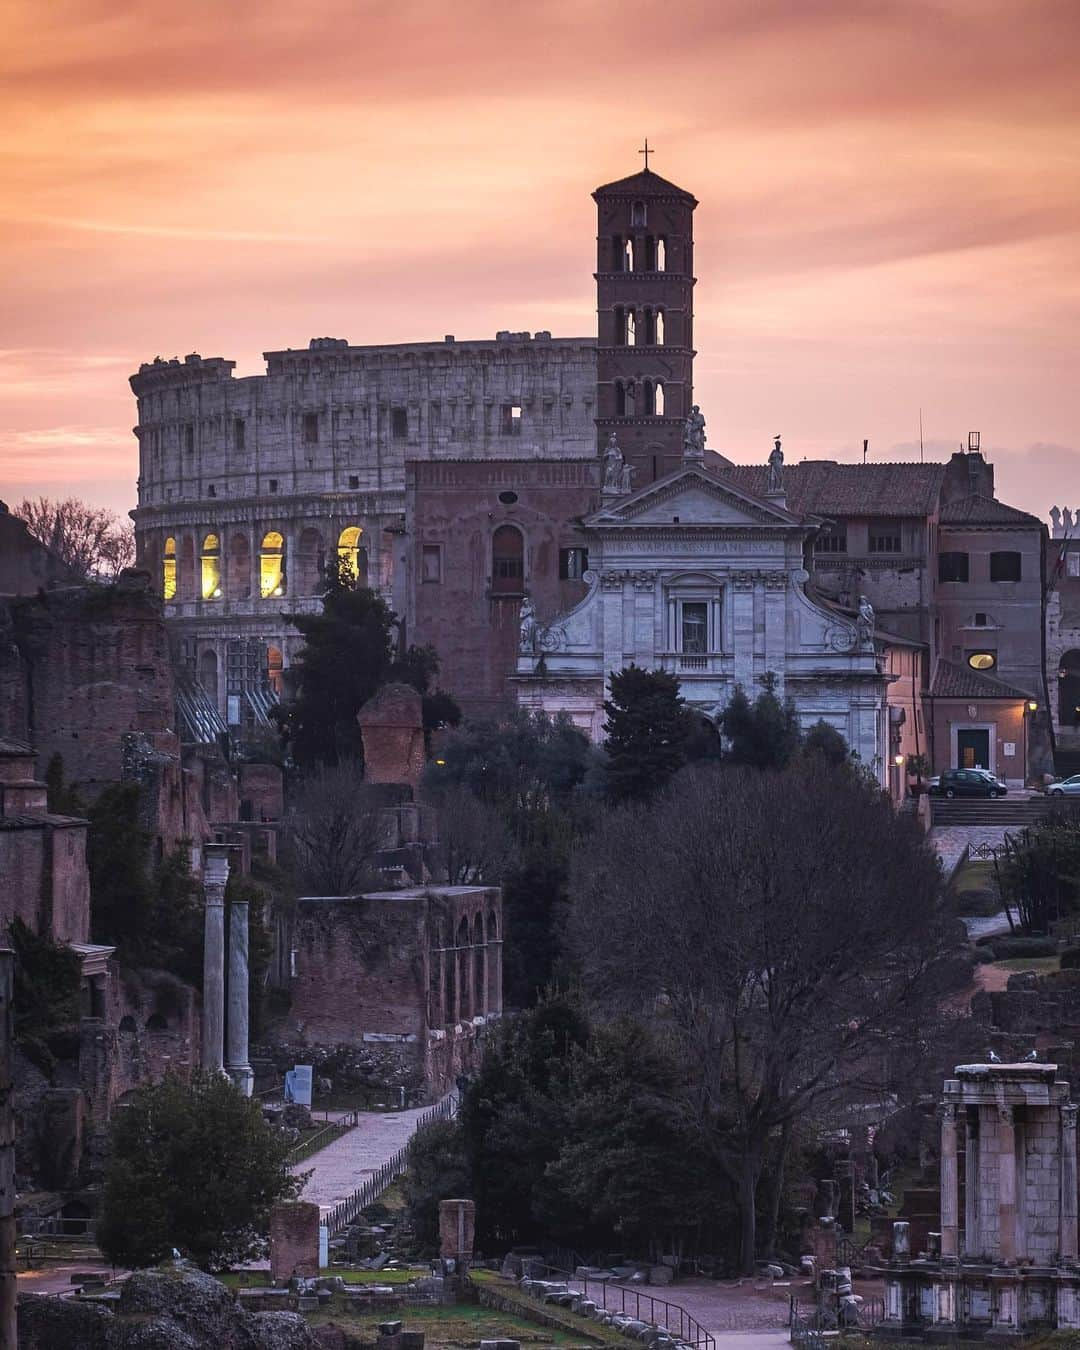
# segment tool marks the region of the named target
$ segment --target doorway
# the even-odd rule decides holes
[[[956,731],[957,750],[955,767],[966,769],[990,769],[990,733],[988,729],[967,729]]]

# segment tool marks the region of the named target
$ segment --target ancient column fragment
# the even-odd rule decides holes
[[[1060,1251],[1061,1264],[1076,1264],[1078,1257],[1077,1174],[1077,1106],[1071,1104],[1062,1106]]]
[[[253,1072],[249,1062],[249,904],[245,899],[231,902],[229,917],[229,962],[227,1048],[227,1071],[236,1086],[248,1097],[253,1093]]]
[[[965,1142],[965,1208],[964,1253],[969,1259],[977,1257],[981,1251],[981,1236],[978,1219],[979,1167],[979,1142],[978,1117],[976,1113],[969,1112],[966,1119]]]
[[[941,1130],[940,1194],[941,1204],[941,1258],[956,1260],[958,1253],[958,1177],[957,1154],[957,1119],[956,1106],[946,1103],[940,1108]]]
[[[205,898],[203,999],[202,1016],[202,1067],[207,1070],[223,1069],[225,981],[225,890],[229,873],[228,845],[209,844],[204,847],[203,885]]]
[[[1001,1264],[1014,1264],[1016,1257],[1017,1191],[1014,1108],[1008,1105],[1001,1105],[998,1109],[998,1133],[999,1153],[998,1162],[999,1184],[999,1255]]]

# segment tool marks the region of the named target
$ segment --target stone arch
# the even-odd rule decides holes
[[[343,528],[339,535],[337,547],[340,564],[359,585],[368,586],[368,553],[362,542],[364,532],[362,527],[353,525]]]
[[[494,532],[492,538],[492,590],[496,593],[521,594],[524,589],[524,536],[518,527],[508,524],[502,524]]]
[[[157,1033],[168,1031],[168,1024],[166,1018],[159,1012],[154,1012],[148,1018],[146,1024],[146,1029],[148,1032]]]
[[[200,684],[215,706],[219,706],[220,699],[219,680],[219,664],[216,651],[211,646],[203,649],[199,656],[198,671]]]
[[[120,1021],[118,1027],[118,1033],[125,1035],[134,1035],[137,1030],[137,1025],[133,1016],[129,1015],[125,1015]]]
[[[458,923],[455,940],[459,995],[459,1016],[462,1021],[471,1020],[475,1015],[475,993],[472,980],[470,928],[467,918],[463,916]]]
[[[448,919],[442,931],[442,945],[444,949],[442,955],[445,984],[443,1001],[446,1023],[453,1025],[459,1020],[458,997],[457,962],[452,921]]]
[[[251,542],[247,531],[235,531],[229,540],[228,551],[226,590],[230,599],[247,599],[251,597]]]
[[[315,596],[318,592],[325,564],[325,548],[322,534],[318,529],[310,526],[302,531],[299,537],[295,565],[293,569],[293,593],[300,596]]]
[[[263,598],[277,598],[286,595],[286,566],[284,537],[279,531],[271,530],[264,534],[260,551],[260,593]]]
[[[219,535],[215,532],[209,532],[203,537],[200,559],[200,595],[203,600],[216,600],[222,597],[221,546]]]
[[[162,566],[162,592],[164,601],[170,601],[176,599],[178,586],[177,565],[177,544],[174,536],[169,536],[164,540]]]
[[[179,574],[178,597],[181,601],[195,599],[195,547],[193,535],[186,533],[181,537],[179,556]]]
[[[280,699],[283,691],[283,675],[284,663],[282,647],[271,644],[266,647],[266,674],[267,682],[276,696]]]
[[[490,1013],[500,1011],[501,999],[501,949],[499,942],[498,921],[494,909],[489,909],[484,919],[486,943],[486,1011]]]
[[[1080,649],[1074,648],[1064,652],[1059,664],[1058,679],[1058,709],[1060,726],[1080,726]]]
[[[488,965],[483,915],[477,911],[472,920],[472,941],[474,1008],[475,1013],[483,1015],[487,1013],[487,987]]]

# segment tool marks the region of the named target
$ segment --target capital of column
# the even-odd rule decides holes
[[[230,871],[230,853],[235,850],[235,846],[222,844],[206,844],[203,849],[203,883],[207,904],[224,904],[224,893]]]
[[[1066,1130],[1076,1131],[1080,1106],[1070,1103],[1062,1106],[1061,1113],[1062,1127]]]
[[[1002,1103],[997,1106],[999,1123],[1011,1129],[1014,1127],[1015,1118],[1014,1107],[1011,1105]]]

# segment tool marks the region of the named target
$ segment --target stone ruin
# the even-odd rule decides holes
[[[885,1282],[883,1334],[897,1336],[1018,1336],[1041,1330],[1080,1327],[1080,1263],[1078,1259],[1077,1184],[1077,1107],[1070,1100],[1070,1084],[1057,1078],[1057,1065],[1025,1062],[960,1065],[946,1082],[941,1107],[941,1232],[928,1234],[927,1251],[912,1257],[907,1223],[894,1224],[893,1256],[882,1270]]]

